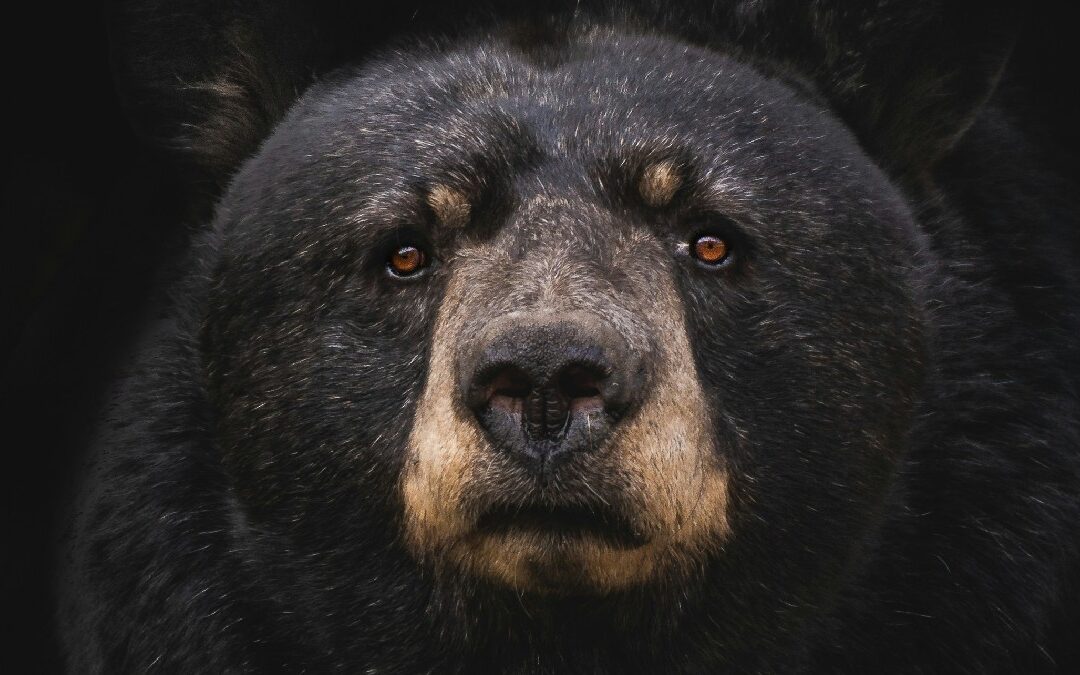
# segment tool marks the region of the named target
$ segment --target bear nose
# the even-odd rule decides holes
[[[582,313],[572,313],[554,321],[499,320],[485,331],[462,367],[462,390],[466,403],[497,448],[537,471],[547,471],[574,453],[594,450],[638,400],[645,378],[641,363],[618,332],[597,317]]]

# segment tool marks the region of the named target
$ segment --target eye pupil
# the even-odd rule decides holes
[[[723,262],[727,257],[729,253],[729,244],[723,239],[709,235],[705,235],[695,239],[692,246],[694,257],[705,263],[714,265]]]
[[[402,276],[412,274],[420,270],[426,263],[426,255],[422,250],[414,246],[402,246],[392,253],[389,260],[389,265],[392,272]]]

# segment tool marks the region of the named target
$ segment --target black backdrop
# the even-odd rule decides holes
[[[78,455],[103,388],[148,302],[155,277],[182,242],[183,183],[164,158],[140,144],[128,127],[112,85],[104,13],[98,2],[62,4],[38,3],[38,9],[8,17],[4,28],[3,135],[3,237],[0,241],[0,338],[3,350],[2,429],[0,433],[0,499],[2,503],[0,626],[0,672],[56,672],[61,666],[53,631],[50,585],[56,509],[77,469]]]
[[[153,311],[154,288],[183,244],[189,221],[190,188],[165,157],[140,144],[126,124],[111,82],[104,12],[97,3],[85,2],[66,7],[42,3],[37,10],[6,16],[0,125],[3,135],[3,237],[0,241],[0,334],[3,358],[0,442],[0,497],[2,501],[0,667],[1,672],[52,672],[60,668],[52,621],[54,610],[50,590],[52,542],[58,532],[55,513],[79,467],[78,457],[104,387],[146,313]],[[1073,55],[1077,29],[1064,8],[1049,4],[1026,29],[1014,59],[1022,80],[1030,85],[1029,127],[1051,142],[1047,146],[1065,171],[1074,172],[1080,146],[1077,60]]]

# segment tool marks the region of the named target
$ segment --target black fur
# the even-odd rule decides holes
[[[70,669],[77,672],[177,671],[514,672],[1068,672],[1079,665],[1073,637],[1080,629],[1080,430],[1077,217],[1064,179],[1053,174],[996,90],[1009,55],[1011,14],[954,15],[932,3],[809,3],[793,10],[766,2],[719,3],[673,11],[642,2],[462,11],[421,9],[408,28],[421,35],[373,57],[353,50],[343,14],[298,3],[267,13],[212,3],[180,15],[156,4],[117,15],[119,62],[137,120],[165,143],[185,151],[225,187],[212,224],[197,237],[172,315],[147,338],[139,372],[122,381],[103,425],[68,551],[61,614]],[[475,186],[483,202],[474,236],[525,250],[528,230],[507,227],[516,205],[538,192],[578,200],[610,218],[652,223],[659,236],[678,239],[691,218],[723,220],[743,257],[722,277],[675,266],[698,372],[720,422],[715,432],[733,469],[732,539],[696,574],[601,597],[530,597],[465,577],[444,578],[414,561],[401,542],[398,478],[445,277],[440,269],[406,284],[385,275],[385,253],[405,237],[429,237],[450,260],[454,239],[431,225],[418,193],[444,179]],[[689,175],[674,212],[661,214],[629,204],[622,171],[655,155],[675,158]],[[601,248],[611,223],[578,215],[572,234]],[[729,211],[701,207],[717,180],[733,186]],[[194,46],[182,59],[166,58],[170,28]]]

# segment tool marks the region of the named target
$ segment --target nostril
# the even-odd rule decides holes
[[[604,407],[601,386],[607,375],[597,368],[583,365],[571,365],[562,371],[558,378],[558,386],[560,394],[568,401],[572,412],[582,412],[602,410]]]
[[[564,370],[559,377],[559,386],[562,393],[568,398],[586,398],[600,395],[600,382],[604,377],[592,369],[579,365],[573,365]]]
[[[532,391],[532,382],[525,373],[515,367],[506,367],[496,373],[487,385],[484,400],[489,407],[501,408],[519,415],[523,412],[524,401]]]

